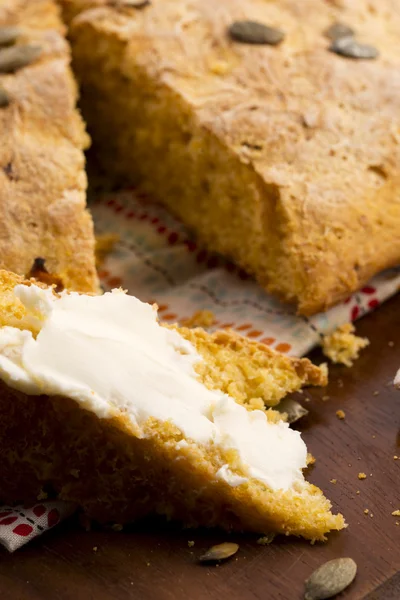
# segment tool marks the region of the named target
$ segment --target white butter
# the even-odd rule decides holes
[[[223,392],[209,390],[198,381],[193,365],[201,359],[192,344],[175,332],[159,326],[154,308],[118,290],[99,296],[88,296],[65,292],[59,298],[35,285],[15,287],[15,294],[42,325],[35,340],[30,332],[10,327],[0,328],[0,378],[10,386],[29,394],[44,394],[70,397],[102,419],[113,416],[121,411],[130,418],[131,422],[140,426],[150,417],[172,422],[180,429],[187,439],[203,445],[213,443],[225,449],[236,449],[242,462],[244,473],[263,482],[273,489],[290,489],[295,482],[304,481],[301,469],[306,466],[306,447],[299,433],[290,429],[286,423],[271,424],[262,411],[248,411]],[[227,463],[219,469],[217,476],[236,486],[247,480],[232,471]],[[181,442],[176,449],[186,446]]]

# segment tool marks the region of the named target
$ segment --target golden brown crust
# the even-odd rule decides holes
[[[389,0],[380,1],[372,11],[368,1],[331,3],[315,0],[272,2],[249,0],[244,10],[242,0],[221,0],[216,8],[214,0],[167,0],[155,2],[143,10],[106,8],[106,0],[61,0],[69,17],[94,6],[74,19],[71,29],[76,69],[83,86],[83,102],[88,122],[109,169],[144,183],[151,193],[161,190],[160,198],[193,229],[211,249],[226,253],[256,276],[268,289],[297,304],[303,314],[323,310],[349,294],[378,271],[400,261],[399,209],[400,155],[397,80],[400,58],[396,32],[400,27],[400,17]],[[373,61],[349,60],[329,52],[324,30],[337,19],[355,28],[359,40],[377,46],[381,56]],[[249,18],[282,28],[287,38],[277,47],[238,44],[229,40],[225,29],[235,19]]]
[[[57,274],[62,280],[65,287],[86,292],[99,290],[95,267],[93,225],[85,203],[86,181],[83,150],[89,141],[81,118],[76,109],[77,89],[69,67],[70,55],[56,3],[52,0],[4,0],[0,6],[0,25],[18,25],[23,31],[16,44],[33,44],[42,47],[42,54],[34,63],[12,74],[0,75],[0,83],[11,96],[10,106],[0,109],[0,206],[2,218],[0,229],[0,267],[25,275],[29,273],[36,258],[44,258],[49,272]]]

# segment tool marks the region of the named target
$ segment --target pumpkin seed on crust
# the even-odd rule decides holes
[[[346,37],[341,37],[334,40],[329,48],[330,51],[345,57],[355,59],[376,59],[379,55],[378,49],[371,45],[361,44],[354,39],[353,36],[344,36]]]
[[[21,31],[18,27],[12,26],[5,26],[0,28],[0,46],[8,46],[14,44],[21,35]]]
[[[353,29],[347,25],[343,23],[339,22],[335,22],[324,32],[326,37],[327,37],[333,41],[340,38],[349,36],[353,36],[355,33]]]
[[[42,51],[40,47],[35,45],[22,45],[20,46],[14,46],[7,48],[0,49],[0,73],[13,73],[33,63],[40,55]]]
[[[151,4],[151,0],[110,0],[109,5],[114,6],[118,8],[129,8],[142,9]]]
[[[255,21],[247,20],[236,21],[229,26],[228,31],[229,35],[233,40],[241,43],[257,45],[278,45],[284,38],[284,32],[279,29]]]

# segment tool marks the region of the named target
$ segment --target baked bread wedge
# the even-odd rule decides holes
[[[95,266],[93,225],[90,214],[86,209],[86,184],[84,150],[89,142],[82,119],[76,108],[77,90],[70,68],[70,49],[64,37],[65,29],[60,17],[58,4],[52,0],[1,0],[0,5],[0,207],[1,214],[0,235],[0,267],[26,276],[41,264],[41,270],[57,276],[60,286],[85,292],[97,292],[98,282]]]
[[[150,513],[157,513],[191,526],[199,525],[265,533],[271,531],[302,536],[311,540],[322,540],[330,530],[344,528],[343,516],[332,514],[330,504],[319,489],[305,481],[302,471],[307,464],[307,450],[299,432],[292,430],[275,410],[252,410],[235,401],[235,396],[224,392],[222,363],[216,369],[211,355],[219,355],[219,345],[225,345],[229,356],[234,344],[245,374],[257,367],[257,357],[250,352],[251,341],[240,342],[231,334],[226,334],[225,341],[195,330],[172,329],[158,324],[155,307],[143,303],[119,290],[97,296],[63,292],[57,295],[54,289],[1,272],[0,277],[0,313],[2,317],[0,332],[0,453],[0,501],[8,503],[33,501],[44,494],[78,504],[89,517],[102,522],[126,523]],[[207,382],[197,366],[207,363]],[[253,387],[253,381],[243,379],[243,386]],[[256,354],[263,349],[256,343]]]
[[[184,221],[210,250],[227,255],[256,277],[262,286],[295,305],[303,315],[325,310],[350,294],[380,270],[400,263],[400,117],[398,95],[400,13],[390,0],[382,0],[371,10],[368,0],[334,2],[315,0],[268,2],[261,0],[162,0],[129,7],[125,0],[61,0],[70,28],[75,70],[82,89],[82,107],[96,150],[108,172],[143,187]],[[345,47],[334,52],[326,30],[338,21],[355,31]],[[269,26],[282,32],[285,36],[278,45],[256,43],[257,26]],[[257,24],[255,32],[242,25],[249,20]],[[353,58],[357,52],[365,58]]]

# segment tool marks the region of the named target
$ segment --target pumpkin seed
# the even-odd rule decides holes
[[[331,25],[325,32],[325,36],[333,41],[340,38],[349,36],[353,36],[355,32],[352,28],[340,22],[336,22]]]
[[[351,36],[346,36],[335,39],[329,48],[330,51],[345,57],[355,59],[374,59],[378,57],[379,53],[377,49],[373,46],[359,43]]]
[[[7,107],[10,103],[10,98],[8,94],[4,88],[0,87],[0,108],[4,108]]]
[[[108,3],[112,6],[114,6],[122,8],[130,8],[141,9],[151,4],[151,0],[112,0]]]
[[[278,45],[284,38],[284,32],[278,29],[258,22],[247,20],[236,21],[230,25],[228,32],[230,37],[235,41],[248,44],[257,44]]]
[[[239,548],[239,544],[226,542],[218,545],[213,546],[198,559],[202,562],[209,562],[214,561],[225,560],[236,554]]]
[[[41,49],[39,46],[31,45],[25,45],[23,46],[15,46],[8,48],[4,48],[0,50],[0,73],[12,73],[32,63],[38,58],[41,53]]]
[[[328,561],[313,572],[309,579],[305,583],[305,600],[324,600],[332,597],[340,593],[350,585],[356,576],[357,566],[354,560],[350,558],[339,558]]]
[[[8,46],[14,44],[17,40],[21,33],[20,29],[16,27],[12,26],[6,27],[0,27],[0,46]]]
[[[303,417],[308,414],[309,411],[305,408],[298,402],[290,398],[286,398],[280,401],[280,402],[274,409],[279,411],[281,413],[286,413],[288,423],[293,423],[297,421]]]

